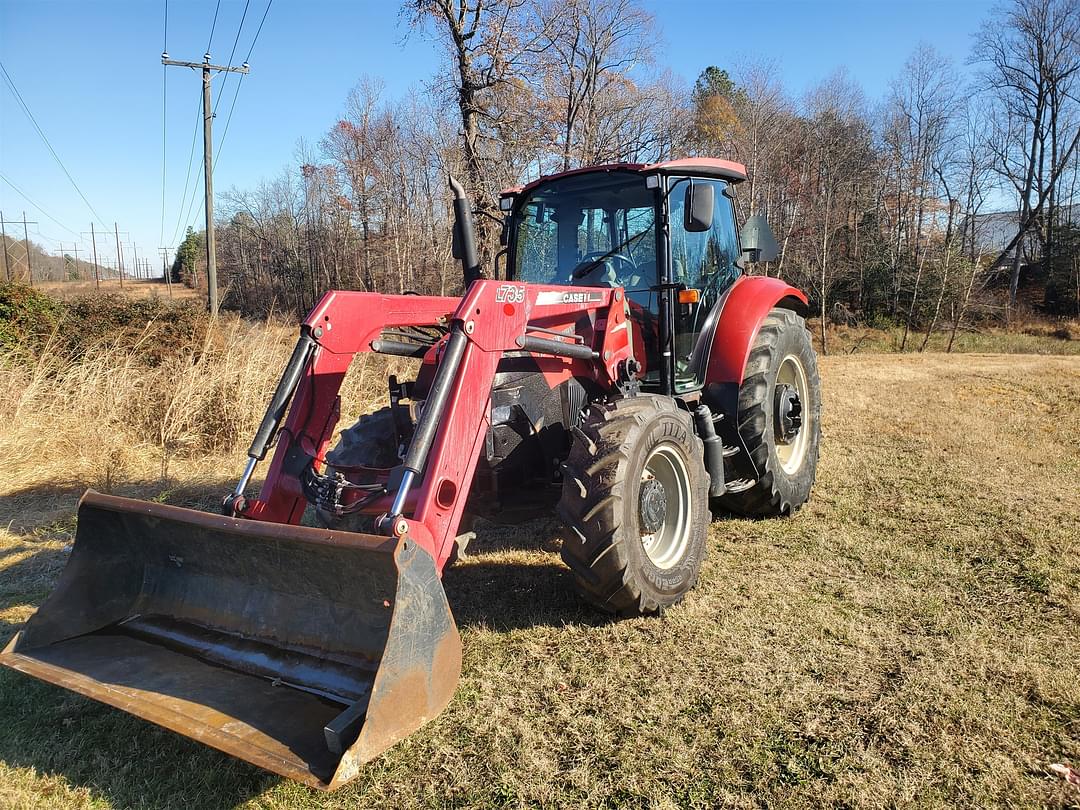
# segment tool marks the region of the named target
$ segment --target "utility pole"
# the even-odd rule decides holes
[[[9,263],[8,249],[8,245],[2,212],[0,210],[0,233],[2,233],[5,271],[5,278],[9,283],[11,280],[11,275]]]
[[[78,252],[77,243],[73,243],[73,254],[74,258],[75,274],[76,280],[80,280],[79,268],[78,261]]]
[[[134,254],[134,258],[135,274],[137,280],[140,275],[139,267],[139,263],[137,251],[137,247],[133,241],[132,245],[132,249]]]
[[[116,222],[114,222],[114,231],[117,254],[118,269],[119,275],[119,284],[121,291],[123,288],[123,262],[121,249],[118,232],[118,226]]]
[[[167,53],[162,53],[162,64],[184,67],[202,71],[204,155],[204,182],[208,293],[208,308],[212,315],[216,315],[218,310],[217,276],[216,267],[216,247],[213,217],[212,148],[212,128],[211,85],[212,72],[238,73],[245,74],[249,73],[249,65],[245,62],[240,67],[214,65],[210,63],[211,55],[207,52],[202,63],[170,60]]]
[[[92,252],[95,280],[95,288],[100,289],[100,273],[96,251],[96,235],[93,222],[91,222]]]
[[[169,297],[172,298],[171,274],[167,266],[167,254],[170,248],[166,247],[158,247],[162,257],[163,279],[167,286]]]
[[[26,257],[28,269],[28,275],[29,285],[33,288],[32,268],[29,247],[26,216],[24,210],[23,213],[22,220],[24,228],[24,248],[26,252]],[[38,224],[35,220],[29,224]]]

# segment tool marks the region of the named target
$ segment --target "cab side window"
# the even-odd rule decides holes
[[[732,201],[725,193],[727,182],[716,180],[694,179],[695,186],[709,184],[715,186],[713,223],[711,230],[704,232],[688,232],[684,229],[685,197],[689,180],[681,179],[674,184],[670,192],[671,254],[672,282],[685,284],[689,287],[716,293],[722,292],[736,279],[740,272],[735,263],[739,255],[738,240],[734,225]]]

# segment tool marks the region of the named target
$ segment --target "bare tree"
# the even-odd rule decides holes
[[[955,168],[958,174],[957,181],[961,188],[961,206],[963,211],[959,246],[960,258],[966,267],[965,280],[953,300],[949,339],[946,351],[952,351],[958,329],[967,314],[981,269],[981,238],[978,228],[978,219],[992,185],[992,158],[985,135],[987,126],[987,112],[980,99],[970,93],[964,109],[962,134],[958,147],[960,156]]]
[[[998,135],[994,140],[997,172],[1013,187],[1019,202],[1018,234],[1009,283],[1009,305],[1016,305],[1025,233],[1034,225],[1046,199],[1054,199],[1054,183],[1076,147],[1076,139],[1063,146],[1060,140],[1069,111],[1076,101],[1073,91],[1080,66],[1080,8],[1074,0],[1010,0],[1002,18],[986,21],[977,38],[976,59],[983,64],[982,79],[996,102]]]
[[[483,215],[478,224],[482,242],[489,243],[490,222],[497,218],[493,203],[498,186],[509,179],[504,171],[499,144],[511,143],[508,133],[527,129],[518,118],[535,118],[529,84],[525,80],[538,55],[551,43],[548,27],[555,24],[555,16],[545,13],[545,6],[533,0],[406,0],[405,9],[411,13],[413,28],[432,27],[437,40],[443,44],[452,69],[436,88],[453,97],[461,122],[461,144],[467,180]]]
[[[633,110],[636,87],[632,75],[650,64],[655,39],[653,17],[631,0],[560,0],[546,5],[544,13],[552,22],[542,27],[546,41],[545,56],[539,65],[545,94],[550,99],[553,112],[557,111],[557,129],[561,168],[565,170],[577,165],[598,162],[614,151],[610,145],[611,119],[624,116]]]
[[[895,159],[896,247],[894,254],[894,306],[898,305],[906,267],[915,272],[900,347],[903,351],[914,321],[924,273],[929,259],[925,237],[929,226],[928,218],[937,216],[937,202],[944,191],[945,163],[952,153],[953,126],[957,104],[957,77],[950,63],[930,47],[919,46],[908,61],[899,79],[893,83],[889,100],[889,125],[885,138]],[[948,204],[949,228],[952,223],[953,208],[951,198]]]
[[[810,93],[807,99],[805,166],[807,185],[812,197],[807,213],[816,246],[814,284],[821,313],[820,338],[823,352],[827,353],[826,313],[831,290],[843,274],[850,269],[850,240],[861,205],[860,194],[864,193],[866,174],[872,163],[870,127],[866,120],[862,92],[842,73],[837,73]],[[838,250],[836,242],[843,240],[845,250]]]

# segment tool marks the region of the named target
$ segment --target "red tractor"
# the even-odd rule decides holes
[[[439,578],[468,536],[473,518],[515,523],[555,509],[566,528],[562,554],[584,599],[620,617],[656,613],[679,602],[698,580],[713,514],[771,517],[792,514],[810,495],[818,453],[820,396],[815,356],[804,321],[807,296],[776,278],[744,275],[745,263],[775,258],[777,244],[760,216],[738,229],[731,188],[747,178],[742,165],[697,157],[654,164],[617,164],[563,172],[502,193],[503,245],[491,280],[481,273],[467,199],[454,180],[455,253],[462,261],[466,291],[462,299],[330,291],[303,321],[298,342],[251,447],[242,478],[219,515],[87,492],[80,503],[76,542],[56,589],[0,656],[0,663],[131,712],[285,776],[330,789],[355,778],[360,766],[441,712],[453,694],[461,670],[461,642]],[[414,381],[389,380],[389,405],[346,429],[332,450],[342,379],[358,351],[413,357],[421,361]],[[245,495],[252,473],[274,445],[273,456],[258,497]],[[325,528],[299,525],[307,511]]]

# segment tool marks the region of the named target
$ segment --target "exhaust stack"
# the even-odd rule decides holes
[[[470,203],[462,186],[451,174],[448,178],[450,188],[454,195],[453,205],[455,218],[452,255],[461,261],[462,266],[464,287],[467,291],[472,282],[482,277],[476,242],[473,218]]]

